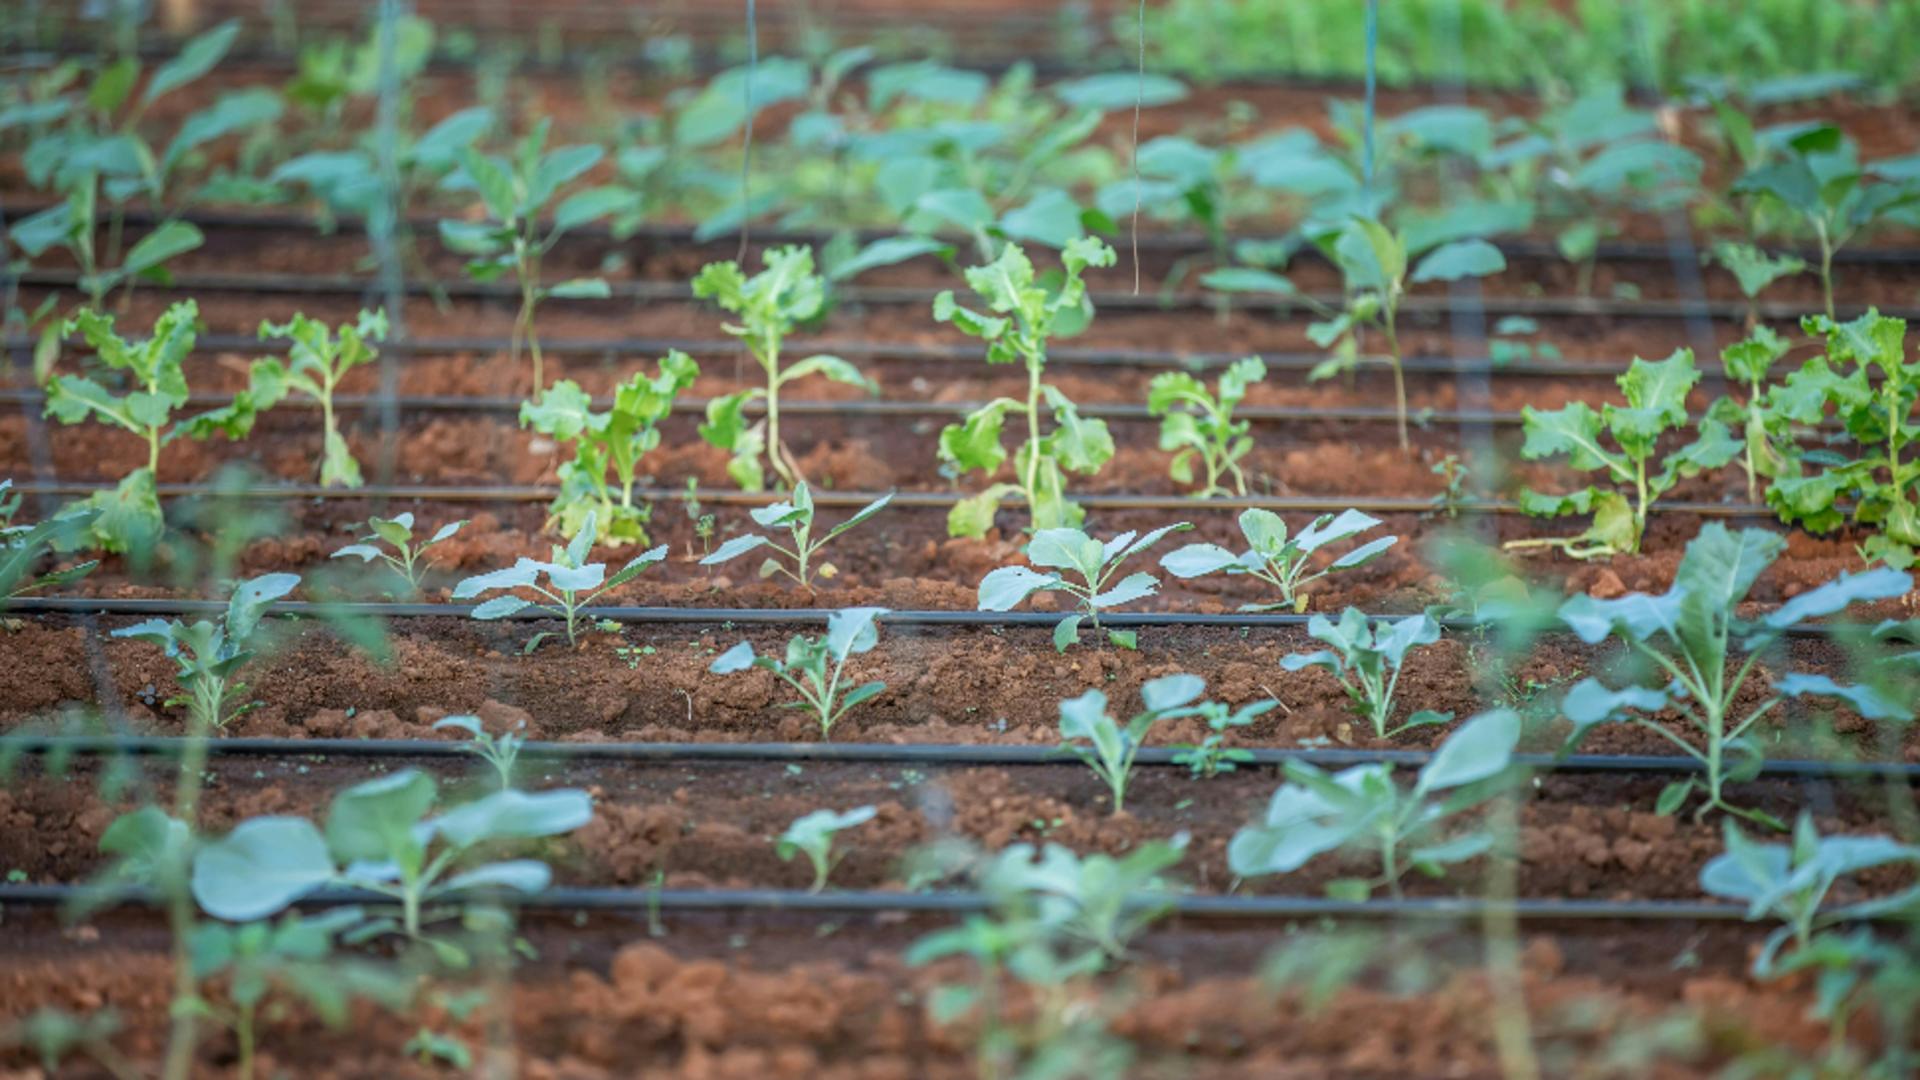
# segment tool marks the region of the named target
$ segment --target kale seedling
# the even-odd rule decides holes
[[[1783,537],[1758,529],[1735,532],[1711,522],[1689,544],[1668,593],[1656,596],[1635,593],[1608,601],[1577,595],[1561,606],[1560,619],[1589,645],[1615,635],[1658,669],[1658,675],[1613,691],[1591,676],[1571,687],[1561,707],[1573,726],[1570,745],[1601,722],[1633,723],[1661,736],[1704,767],[1704,781],[1691,778],[1669,784],[1660,794],[1656,810],[1664,815],[1677,811],[1696,786],[1704,785],[1706,797],[1695,816],[1716,808],[1774,828],[1786,827],[1765,812],[1731,806],[1722,792],[1726,781],[1752,776],[1763,762],[1763,747],[1748,732],[1787,698],[1809,695],[1843,699],[1868,720],[1908,721],[1914,711],[1864,686],[1845,686],[1826,676],[1791,672],[1774,680],[1773,690],[1742,716],[1736,710],[1749,679],[1767,649],[1804,620],[1836,614],[1855,602],[1903,596],[1913,589],[1912,575],[1883,567],[1860,574],[1848,574],[1799,595],[1756,621],[1737,618],[1733,612],[1762,572],[1787,547]],[[1656,718],[1661,711],[1676,711],[1705,741],[1703,750]],[[1746,655],[1730,672],[1735,643]]]
[[[829,613],[826,635],[816,638],[798,635],[790,640],[784,659],[757,656],[750,642],[742,641],[716,658],[708,670],[716,674],[730,674],[756,667],[770,671],[802,696],[798,701],[787,703],[787,707],[808,709],[818,721],[823,739],[830,738],[832,726],[853,707],[885,691],[886,683],[874,680],[842,692],[841,679],[849,657],[870,652],[878,644],[877,618],[889,609],[869,607],[841,609]]]
[[[1242,604],[1241,611],[1265,611],[1286,608],[1304,612],[1310,598],[1303,587],[1333,572],[1356,568],[1378,558],[1398,542],[1398,536],[1379,537],[1359,546],[1315,572],[1311,556],[1325,545],[1356,536],[1382,525],[1379,520],[1353,509],[1319,517],[1291,538],[1281,516],[1265,509],[1251,508],[1239,515],[1238,524],[1250,548],[1238,555],[1217,545],[1206,543],[1189,544],[1162,557],[1160,566],[1178,578],[1189,579],[1217,572],[1251,575],[1279,590],[1281,600],[1276,604]]]
[[[1234,873],[1246,877],[1292,872],[1321,854],[1346,846],[1366,848],[1380,856],[1382,873],[1372,879],[1345,879],[1329,884],[1328,893],[1337,899],[1363,901],[1377,888],[1386,887],[1394,898],[1402,896],[1401,880],[1409,867],[1438,878],[1446,865],[1480,856],[1493,848],[1496,836],[1484,827],[1468,826],[1442,839],[1442,825],[1458,821],[1461,813],[1499,794],[1521,732],[1519,716],[1504,708],[1474,716],[1451,734],[1421,769],[1412,788],[1404,790],[1395,782],[1391,764],[1361,764],[1330,775],[1304,761],[1288,761],[1283,768],[1288,781],[1276,791],[1262,819],[1239,830],[1228,845],[1228,862]]]
[[[786,528],[791,538],[792,547],[787,547],[768,537],[758,534],[748,534],[731,538],[700,561],[700,565],[718,565],[763,547],[769,548],[785,559],[769,557],[761,564],[759,575],[765,578],[777,573],[785,574],[810,591],[814,588],[810,580],[816,573],[830,577],[836,572],[831,564],[814,565],[815,558],[829,542],[875,515],[891,502],[892,492],[884,495],[865,506],[816,541],[811,538],[814,516],[814,505],[808,484],[802,481],[793,490],[790,500],[751,510],[749,515],[763,528]]]
[[[12,525],[21,504],[21,495],[11,492],[12,480],[3,478],[0,482],[0,609],[10,599],[43,589],[60,587],[82,579],[98,566],[98,560],[90,560],[34,577],[33,570],[43,557],[52,551],[81,545],[92,521],[99,511],[84,504],[69,504],[51,517],[32,525]]]
[[[1173,480],[1183,484],[1194,484],[1194,461],[1198,461],[1204,470],[1204,481],[1194,497],[1205,498],[1215,495],[1247,494],[1246,479],[1238,463],[1252,448],[1249,420],[1234,421],[1232,412],[1244,397],[1248,387],[1266,378],[1266,366],[1258,357],[1246,357],[1234,362],[1218,379],[1218,396],[1209,394],[1203,382],[1184,372],[1165,372],[1154,377],[1149,386],[1148,411],[1162,418],[1159,449],[1175,453],[1170,469]],[[1232,492],[1220,483],[1223,474],[1232,476]]]
[[[766,486],[762,457],[770,464],[781,485],[791,488],[803,480],[795,460],[780,436],[780,390],[787,383],[816,374],[876,394],[879,388],[852,364],[834,355],[816,354],[783,369],[781,359],[782,344],[798,325],[817,318],[826,307],[826,281],[814,272],[813,253],[807,248],[796,246],[771,249],[764,254],[765,269],[749,278],[735,261],[708,264],[692,282],[694,296],[712,300],[741,321],[723,325],[727,333],[742,340],[766,376],[766,385],[709,401],[706,420],[698,431],[709,443],[733,454],[727,473],[743,490],[758,491]],[[749,427],[744,418],[745,407],[757,399],[765,405],[764,421]]]
[[[298,574],[278,573],[260,576],[236,585],[223,618],[217,622],[203,620],[190,624],[175,620],[152,619],[113,631],[111,636],[146,641],[162,647],[177,666],[176,678],[187,696],[167,700],[167,706],[187,705],[191,731],[202,733],[225,728],[230,721],[258,705],[254,702],[232,707],[230,697],[245,693],[245,685],[235,680],[238,673],[253,657],[253,637],[268,607],[300,585]]]
[[[1140,689],[1144,710],[1121,726],[1109,713],[1106,695],[1097,690],[1090,690],[1080,696],[1060,703],[1061,748],[1075,755],[1106,783],[1112,796],[1112,814],[1121,814],[1135,758],[1150,728],[1160,720],[1193,714],[1196,710],[1188,706],[1204,693],[1206,683],[1197,676],[1177,674],[1146,681]]]
[[[414,515],[410,512],[403,512],[391,519],[373,517],[368,520],[369,533],[358,542],[336,550],[329,558],[358,557],[365,563],[378,559],[387,564],[406,584],[406,595],[417,595],[426,571],[422,561],[430,548],[454,536],[468,523],[465,519],[445,524],[429,538],[416,545],[414,541]],[[378,546],[384,542],[394,550],[390,553]]]
[[[1758,316],[1758,298],[1760,293],[1779,279],[1806,271],[1807,265],[1803,260],[1791,255],[1771,256],[1757,246],[1727,241],[1717,241],[1707,257],[1731,272],[1747,302],[1746,326],[1750,334],[1761,328]]]
[[[1508,549],[1558,548],[1576,560],[1638,553],[1651,505],[1684,478],[1728,464],[1742,451],[1742,443],[1711,412],[1699,421],[1696,440],[1658,460],[1658,471],[1650,472],[1662,434],[1688,427],[1687,395],[1700,379],[1691,350],[1679,349],[1665,361],[1653,362],[1636,357],[1617,381],[1627,400],[1626,406],[1607,404],[1597,412],[1581,400],[1555,410],[1523,408],[1525,439],[1521,453],[1528,461],[1565,455],[1571,468],[1583,471],[1602,470],[1607,482],[1631,486],[1631,495],[1594,485],[1566,495],[1547,495],[1528,490],[1522,492],[1521,507],[1529,514],[1548,516],[1591,512],[1594,522],[1579,536],[1509,541]],[[1610,433],[1618,450],[1608,450],[1601,442]]]
[[[466,600],[494,590],[528,588],[544,597],[548,603],[532,602],[512,594],[496,597],[472,608],[471,617],[481,620],[505,619],[529,607],[565,620],[569,645],[576,644],[581,613],[599,597],[633,579],[647,567],[665,560],[668,550],[664,545],[638,555],[609,577],[604,563],[585,563],[597,536],[595,516],[589,511],[580,531],[566,547],[553,546],[552,561],[542,562],[521,556],[512,567],[467,578],[456,585],[452,593],[453,600]],[[528,641],[522,652],[531,653],[550,634],[542,631]],[[544,587],[537,583],[543,575],[548,581]]]
[[[1746,339],[1722,349],[1722,361],[1727,379],[1746,388],[1747,396],[1743,403],[1726,396],[1715,401],[1708,415],[1743,435],[1743,467],[1746,474],[1749,501],[1759,501],[1759,478],[1796,477],[1800,474],[1790,428],[1794,412],[1782,407],[1768,384],[1769,368],[1788,352],[1788,343],[1768,327],[1757,327]],[[1819,404],[1814,402],[1813,419],[1818,419]]]
[[[257,409],[265,409],[281,401],[289,391],[301,392],[319,403],[323,415],[324,448],[319,481],[322,486],[362,487],[362,471],[338,427],[333,398],[340,381],[350,369],[372,362],[378,355],[373,343],[384,339],[388,328],[385,309],[375,312],[362,311],[354,324],[341,324],[336,336],[324,323],[297,312],[288,324],[262,323],[259,333],[262,338],[286,337],[292,341],[287,364],[268,357],[256,361],[250,372],[250,390]]]
[[[876,809],[869,805],[848,811],[818,810],[804,815],[792,822],[777,841],[776,852],[783,861],[791,861],[796,854],[804,854],[812,866],[814,877],[808,892],[819,893],[825,888],[831,870],[845,854],[833,852],[833,844],[838,833],[865,823],[875,817]]]
[[[251,394],[242,391],[228,406],[175,422],[171,414],[188,403],[189,389],[183,365],[197,338],[198,307],[190,300],[174,304],[156,320],[150,339],[129,342],[115,333],[113,317],[84,310],[66,324],[65,333],[80,332],[105,367],[126,372],[135,388],[119,396],[86,376],[60,374],[46,384],[46,413],[66,425],[92,418],[142,437],[148,445],[148,463],[125,476],[113,490],[98,492],[85,504],[100,511],[91,524],[91,536],[104,550],[126,553],[151,551],[165,527],[155,486],[161,447],[182,436],[200,439],[219,431],[234,440],[250,432],[256,413]]]
[[[1195,778],[1210,778],[1223,773],[1236,771],[1239,765],[1251,763],[1255,758],[1249,750],[1225,746],[1226,733],[1231,729],[1250,726],[1257,718],[1280,704],[1277,700],[1269,698],[1234,709],[1222,702],[1202,702],[1192,707],[1191,714],[1207,722],[1209,733],[1199,744],[1180,744],[1175,747],[1174,763],[1188,766]]]
[[[652,506],[635,503],[633,495],[641,459],[659,445],[661,438],[657,425],[670,415],[676,396],[700,375],[696,362],[675,349],[660,361],[659,374],[652,377],[638,371],[616,388],[611,409],[596,413],[591,397],[572,380],[560,380],[535,401],[522,403],[519,422],[564,443],[574,443],[573,458],[558,467],[561,490],[551,507],[550,523],[569,539],[577,535],[590,514],[603,524],[606,545],[647,544]],[[608,472],[619,487],[617,499]]]
[[[1346,607],[1337,623],[1317,613],[1307,626],[1311,637],[1331,645],[1334,649],[1288,655],[1281,660],[1281,667],[1291,672],[1319,666],[1333,673],[1354,704],[1355,710],[1369,721],[1377,737],[1385,739],[1416,727],[1447,723],[1454,714],[1423,710],[1416,711],[1400,727],[1390,727],[1394,709],[1394,696],[1407,654],[1413,647],[1438,642],[1441,627],[1429,613],[1391,621],[1382,618],[1369,625],[1366,615],[1356,608]]]
[[[494,772],[501,791],[514,787],[512,775],[525,737],[520,733],[525,725],[525,720],[517,721],[512,728],[496,736],[486,731],[479,717],[471,715],[457,715],[443,718],[432,725],[433,730],[458,730],[466,733],[468,738],[459,744],[462,749],[485,762]]]
[[[1060,572],[1042,573],[1023,565],[997,568],[982,579],[978,591],[978,611],[1008,612],[1037,591],[1062,591],[1077,599],[1079,611],[1064,617],[1055,627],[1052,641],[1059,652],[1077,641],[1081,622],[1089,619],[1098,630],[1100,612],[1156,594],[1160,583],[1151,573],[1133,573],[1109,588],[1109,581],[1128,558],[1152,546],[1169,533],[1192,528],[1188,522],[1158,528],[1141,537],[1132,529],[1102,543],[1076,528],[1050,528],[1037,531],[1025,551],[1031,564],[1054,571],[1072,571],[1081,581],[1070,581]],[[1108,637],[1115,644],[1129,649],[1138,645],[1135,632],[1109,630]]]
[[[1089,267],[1112,266],[1114,251],[1097,239],[1081,238],[1067,244],[1061,256],[1065,274],[1053,290],[1038,279],[1027,255],[1017,244],[1008,243],[994,262],[966,270],[966,281],[993,314],[981,314],[958,304],[950,291],[943,291],[935,300],[934,317],[986,342],[988,364],[1022,363],[1028,374],[1028,391],[1024,401],[999,397],[940,433],[940,461],[962,472],[976,469],[993,476],[1008,459],[1001,433],[1010,414],[1024,417],[1028,436],[1011,458],[1017,483],[992,483],[985,491],[961,501],[948,515],[949,535],[979,538],[990,528],[1002,500],[1016,492],[1026,498],[1033,530],[1078,526],[1085,515],[1065,497],[1066,473],[1092,475],[1115,454],[1112,438],[1103,420],[1082,418],[1073,402],[1056,388],[1042,382],[1049,340],[1071,320],[1081,318],[1086,298],[1082,273]],[[1042,434],[1043,409],[1052,412],[1054,428]]]
[[[561,188],[591,170],[605,154],[597,145],[575,145],[545,150],[551,120],[543,118],[519,143],[511,160],[481,154],[466,146],[459,155],[464,176],[479,193],[488,217],[483,221],[447,219],[438,222],[442,241],[453,251],[469,257],[467,273],[477,281],[492,281],[511,271],[520,291],[520,306],[511,337],[511,360],[517,368],[523,344],[532,355],[533,401],[544,395],[543,361],[535,321],[535,306],[545,298],[578,299],[607,298],[611,292],[606,282],[600,278],[577,279],[550,286],[542,285],[541,260],[565,233],[614,214],[632,210],[638,201],[634,193],[617,186],[592,187],[574,192],[555,205],[548,224],[546,210]]]

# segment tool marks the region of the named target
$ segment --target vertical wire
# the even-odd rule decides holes
[[[1137,13],[1138,58],[1135,107],[1133,111],[1131,168],[1134,196],[1131,229],[1132,258],[1134,275],[1133,294],[1139,295],[1141,287],[1141,269],[1139,251],[1139,224],[1142,202],[1142,194],[1138,159],[1140,140],[1139,132],[1144,93],[1144,81],[1146,50],[1145,35],[1145,0],[1140,0]]]
[[[744,91],[745,107],[740,185],[741,223],[737,261],[744,263],[746,258],[751,220],[750,191],[750,173],[752,157],[755,114],[754,83],[757,73],[758,46],[757,33],[756,0],[746,0],[746,23],[748,50],[748,65]]]
[[[1375,163],[1374,129],[1375,125],[1377,68],[1378,0],[1367,0],[1365,27],[1365,81],[1363,169],[1364,185],[1371,200]]]
[[[404,272],[397,248],[397,233],[406,212],[402,197],[396,149],[399,123],[399,77],[397,59],[397,33],[404,0],[381,0],[379,11],[378,48],[378,96],[376,116],[377,167],[380,176],[381,206],[369,218],[370,238],[380,270],[379,278],[389,325],[388,346],[403,346],[406,340]],[[380,349],[379,392],[380,454],[377,471],[382,487],[391,485],[397,464],[399,418],[397,400],[399,373],[395,347]]]

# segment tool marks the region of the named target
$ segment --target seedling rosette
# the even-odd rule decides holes
[[[609,577],[605,563],[585,563],[597,536],[595,516],[589,511],[578,535],[565,547],[553,547],[552,561],[541,561],[521,556],[512,567],[468,578],[455,585],[452,598],[464,601],[495,590],[529,589],[543,597],[547,603],[534,602],[510,593],[481,602],[470,611],[471,617],[485,621],[508,618],[530,607],[564,620],[569,644],[576,644],[582,611],[604,594],[628,582],[650,566],[665,560],[669,549],[663,545],[636,556]],[[522,650],[530,654],[550,633],[543,631],[531,637]]]
[[[1284,656],[1280,665],[1289,672],[1318,666],[1334,674],[1352,701],[1357,712],[1368,720],[1378,738],[1385,739],[1416,727],[1448,723],[1454,714],[1425,710],[1416,711],[1400,727],[1391,727],[1395,692],[1409,652],[1415,647],[1438,642],[1441,627],[1429,613],[1395,620],[1380,619],[1369,623],[1365,614],[1353,607],[1346,608],[1337,623],[1321,614],[1314,615],[1307,626],[1310,635],[1334,648]]]
[[[1160,581],[1149,573],[1134,573],[1113,584],[1112,578],[1126,560],[1152,546],[1169,533],[1191,529],[1191,523],[1177,523],[1142,535],[1130,530],[1103,542],[1073,528],[1043,529],[1035,533],[1025,553],[1033,566],[1074,573],[1080,580],[1075,582],[1058,572],[1043,573],[1026,566],[1008,566],[991,571],[978,586],[978,611],[1009,611],[1038,591],[1065,591],[1078,601],[1079,611],[1064,617],[1054,628],[1053,643],[1060,652],[1077,641],[1081,622],[1089,620],[1097,631],[1100,612],[1156,594]],[[1108,630],[1109,640],[1122,647],[1135,648],[1138,638],[1133,632]]]
[[[791,546],[784,546],[772,538],[755,533],[731,538],[699,561],[701,565],[719,565],[762,548],[772,549],[779,557],[769,557],[762,562],[759,572],[761,578],[784,574],[811,592],[814,575],[831,576],[838,571],[830,564],[815,564],[819,553],[831,541],[877,514],[889,504],[893,496],[889,493],[864,506],[817,540],[811,539],[815,510],[809,486],[802,482],[795,487],[791,499],[751,510],[750,515],[756,523],[767,529],[783,528],[788,531]]]
[[[1398,542],[1398,536],[1377,537],[1349,551],[1316,571],[1311,556],[1327,545],[1357,536],[1383,524],[1379,520],[1356,510],[1346,510],[1337,515],[1322,515],[1292,537],[1278,514],[1257,507],[1241,513],[1237,522],[1250,547],[1240,554],[1210,543],[1189,544],[1162,557],[1160,566],[1178,578],[1190,579],[1220,572],[1250,575],[1276,588],[1281,596],[1279,604],[1242,604],[1241,611],[1257,612],[1288,608],[1303,612],[1311,599],[1303,587],[1332,573],[1356,568],[1379,558]]]
[[[889,609],[867,607],[836,610],[829,615],[826,635],[819,637],[796,636],[789,641],[784,659],[756,655],[751,643],[743,640],[716,658],[708,670],[722,676],[759,667],[772,673],[801,695],[800,699],[784,707],[808,709],[818,721],[823,739],[830,737],[833,726],[854,707],[884,692],[887,684],[876,680],[843,690],[840,683],[850,657],[871,652],[878,643],[877,619]]]

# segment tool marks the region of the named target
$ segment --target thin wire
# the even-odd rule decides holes
[[[1365,29],[1366,37],[1366,57],[1364,123],[1364,185],[1371,199],[1374,175],[1374,140],[1377,72],[1376,65],[1378,17],[1377,0],[1367,0]]]
[[[746,113],[744,124],[740,192],[741,211],[740,238],[736,261],[744,263],[747,253],[752,212],[750,202],[750,178],[755,120],[754,84],[757,74],[758,45],[756,0],[746,0],[746,24],[748,51],[748,68],[744,92]]]
[[[1140,124],[1143,103],[1146,50],[1145,35],[1145,0],[1140,0],[1137,16],[1138,58],[1135,107],[1133,112],[1131,165],[1134,194],[1131,235],[1133,270],[1133,295],[1140,295],[1142,274],[1139,250],[1139,226],[1142,204],[1142,195],[1139,166]]]

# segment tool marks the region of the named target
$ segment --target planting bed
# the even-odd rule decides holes
[[[941,232],[955,250],[884,263],[797,300],[817,279],[750,279],[788,242],[825,251],[839,212],[883,243],[903,216],[824,188],[792,129],[838,108],[859,128],[937,118],[942,86],[971,86],[965,66],[916,74],[930,97],[892,113],[845,87],[813,87],[761,112],[761,171],[736,173],[740,123],[704,142],[679,130],[721,99],[703,79],[639,70],[471,75],[444,58],[331,110],[287,107],[303,149],[422,129],[484,101],[499,123],[473,138],[512,170],[513,141],[549,116],[548,148],[584,141],[614,152],[558,182],[566,193],[626,181],[618,151],[658,148],[675,168],[630,236],[602,211],[543,251],[538,283],[601,278],[608,294],[541,298],[536,316],[514,281],[521,219],[554,220],[555,202],[519,207],[501,238],[467,235],[528,188],[415,182],[393,195],[411,225],[403,255],[365,231],[364,205],[317,231],[317,199],[275,209],[140,193],[107,219],[7,265],[9,364],[0,370],[0,507],[18,524],[74,521],[54,552],[37,532],[0,533],[33,573],[100,562],[26,596],[0,576],[0,1076],[1703,1077],[1912,1075],[1912,945],[1894,925],[1920,897],[1913,553],[1920,471],[1905,455],[1920,392],[1898,331],[1863,319],[1829,338],[1801,318],[1826,304],[1811,272],[1767,286],[1752,308],[1712,240],[1751,236],[1820,261],[1802,224],[1738,200],[1752,172],[1709,107],[1676,100],[1646,112],[1647,142],[1699,157],[1693,194],[1673,206],[1594,196],[1606,229],[1590,265],[1564,257],[1535,177],[1411,148],[1393,117],[1462,103],[1454,90],[1384,92],[1380,216],[1402,230],[1397,204],[1443,207],[1525,186],[1544,209],[1528,228],[1460,241],[1476,269],[1425,277],[1408,256],[1391,288],[1353,269],[1355,244],[1386,265],[1360,217],[1285,263],[1287,294],[1220,291],[1200,212],[1147,214],[1137,266],[1123,213],[1113,263],[1084,270],[1093,322],[1069,336],[1057,277],[1020,294],[1010,235],[1076,282],[1084,247],[1039,243],[987,204],[991,228]],[[1057,149],[1086,153],[1079,172],[1029,163],[1064,199],[1121,176],[1139,134],[1255,152],[1258,138],[1298,126],[1370,186],[1322,87],[1262,84],[1195,88],[1132,119],[1130,97]],[[130,343],[194,301],[197,340],[182,340],[149,390],[175,396],[171,419],[234,406],[246,431],[150,441],[73,404],[130,388],[97,326],[38,338],[90,282],[71,236],[108,237],[123,254],[192,221],[200,238],[135,284],[105,290],[115,332]],[[1060,433],[1049,454],[1098,458],[1064,484],[1094,539],[1182,523],[1092,589],[1099,617],[1055,628],[1079,609],[1065,590],[997,602],[1013,567],[1046,569],[1050,543],[1086,559],[1078,541],[1032,530],[1015,449],[1029,420]],[[698,366],[634,425],[627,543],[579,541],[577,436],[523,421],[570,379],[603,411],[683,350]],[[1267,365],[1231,408],[1247,441],[1237,485],[1199,497],[1148,402],[1168,372],[1192,372],[1210,395],[1240,356]],[[255,416],[259,360],[289,346],[258,329],[298,313],[344,336],[363,311],[386,310],[368,362],[344,371],[325,409],[297,394]],[[1279,513],[1296,538],[1321,514],[1369,520],[1305,558],[1295,599],[1248,575],[1177,575],[1172,551],[1203,542],[1238,554],[1257,510]],[[1851,237],[1834,261],[1833,311],[1920,314],[1916,229],[1897,214]],[[727,405],[764,387],[769,339],[787,369],[814,353],[856,366],[869,385],[802,376],[781,388],[778,430],[789,456],[763,459],[769,490],[740,490]],[[1920,149],[1902,106],[1838,93],[1750,107],[1760,124],[1831,120],[1878,162]],[[128,127],[169,131],[236,95],[279,93],[291,72],[270,54],[206,66]],[[810,560],[810,582],[760,570],[767,548],[705,565],[756,532],[787,543],[785,461],[808,482],[816,539],[890,492]],[[1340,647],[1341,616],[1404,620],[1379,727],[1350,683],[1356,663],[1296,659]],[[1300,239],[1305,212],[1327,212],[1325,171],[1280,196],[1239,191],[1226,240]],[[0,202],[32,238],[34,212],[58,204],[29,148],[65,129],[0,125]],[[780,204],[786,219],[694,239],[706,204],[792,171],[817,208]],[[1584,559],[1540,543],[1580,534],[1592,508],[1562,518],[1527,513],[1536,493],[1592,484],[1617,548]],[[556,610],[503,610],[501,596],[562,602],[501,576],[517,559],[587,579],[575,623]],[[370,521],[411,514],[416,583],[378,560],[336,557]],[[828,728],[768,666],[821,668],[837,694],[877,681]],[[1854,468],[1827,508],[1834,520],[1781,519],[1793,481]],[[955,467],[983,441],[956,425],[1003,402],[1007,462],[987,471]],[[1749,319],[1784,336],[1769,377],[1723,368],[1721,350],[1751,338]],[[260,144],[217,136],[186,162],[194,170],[262,173]],[[127,551],[88,550],[138,513],[144,477],[168,531]],[[1556,106],[1530,95],[1472,93],[1505,138]],[[980,536],[954,525],[990,480],[1014,483]],[[1763,393],[1802,410],[1766,429],[1742,412]],[[981,137],[978,186],[1019,188]],[[1817,887],[1747,906],[1794,865]],[[321,484],[323,461],[357,460],[366,485]],[[1647,458],[1608,480],[1592,459],[1628,460],[1635,423]],[[590,13],[557,7],[555,40],[576,41]],[[1348,344],[1363,361],[1314,380],[1308,373]],[[1335,560],[1380,537],[1396,542],[1349,567]],[[1785,463],[1750,481],[1741,450]],[[653,545],[664,557],[595,591]],[[1017,333],[935,301],[1009,317]]]

